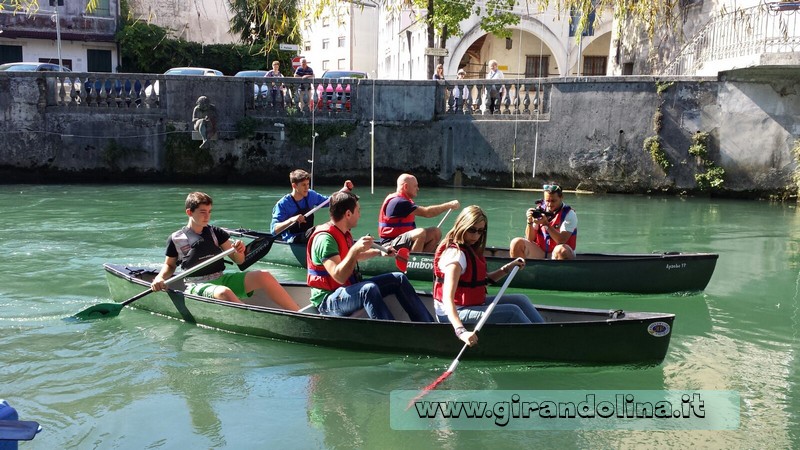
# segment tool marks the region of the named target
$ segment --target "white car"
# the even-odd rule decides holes
[[[0,71],[19,72],[72,72],[69,68],[50,63],[26,62],[17,62],[15,63],[8,63],[0,65]]]
[[[194,67],[180,67],[176,68],[172,68],[166,71],[163,75],[173,75],[196,76],[223,76],[222,72],[214,69]],[[145,88],[145,95],[149,97],[154,91],[157,97],[159,94],[159,82],[157,79],[153,84]]]

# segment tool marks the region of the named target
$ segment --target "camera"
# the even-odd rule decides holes
[[[549,220],[553,218],[555,215],[555,213],[548,211],[543,211],[539,209],[533,208],[530,209],[532,210],[531,214],[534,219],[538,219],[544,216],[545,217]]]

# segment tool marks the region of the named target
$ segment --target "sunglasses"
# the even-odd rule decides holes
[[[485,233],[486,229],[487,228],[480,228],[480,229],[472,227],[469,227],[466,231],[473,234],[481,234]]]
[[[543,187],[543,191],[549,192],[552,193],[559,193],[563,190],[562,189],[559,185],[553,184],[544,184]]]

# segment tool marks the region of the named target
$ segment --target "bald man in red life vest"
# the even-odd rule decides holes
[[[460,202],[456,200],[441,204],[429,206],[416,205],[413,200],[419,194],[419,187],[416,177],[404,173],[397,178],[397,190],[385,198],[379,213],[378,233],[382,244],[390,243],[395,249],[404,248],[409,248],[411,252],[425,252],[432,253],[441,239],[441,230],[437,227],[417,228],[414,220],[416,215],[427,218],[435,217],[448,210],[460,208]]]

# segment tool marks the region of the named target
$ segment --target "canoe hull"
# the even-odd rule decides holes
[[[193,296],[174,289],[173,291],[153,293],[135,302],[132,306],[159,314],[236,333],[337,348],[354,350],[451,357],[458,353],[461,346],[449,324],[386,321],[360,318],[335,317],[299,312],[291,312],[269,307],[270,302],[253,297],[247,301],[260,304],[234,304]],[[674,318],[673,314],[627,312],[620,317],[612,318],[608,311],[573,308],[555,308],[540,306],[540,311],[551,322],[534,325],[512,324],[488,324],[480,331],[480,344],[469,350],[470,358],[505,360],[548,361],[597,364],[656,364],[662,361],[668,349]],[[137,274],[125,266],[105,265],[107,279],[113,300],[121,302],[147,288],[147,275]],[[301,306],[308,304],[306,286],[295,283],[284,284]],[[431,297],[422,296],[430,308]],[[147,272],[151,278],[155,272]]]
[[[540,260],[527,260],[525,269],[519,272],[510,285],[512,288],[583,292],[612,292],[649,294],[702,291],[707,285],[714,271],[718,255],[709,253],[673,253],[659,254],[613,254],[587,253],[579,254],[577,259],[568,261]],[[269,263],[305,268],[305,246],[276,241],[270,252],[262,261]],[[407,275],[411,280],[432,282],[433,253],[412,253],[409,258]],[[374,275],[398,270],[392,258],[373,258],[359,263],[362,274]],[[510,261],[507,249],[486,248],[488,271],[496,270]]]

